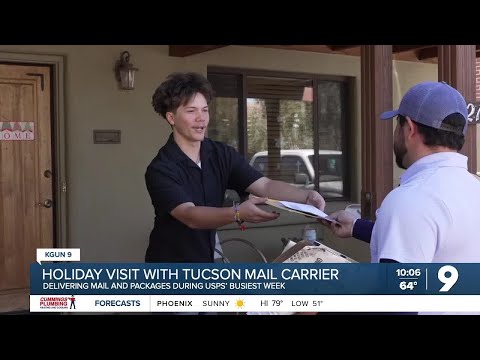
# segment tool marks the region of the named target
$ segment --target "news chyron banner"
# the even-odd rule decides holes
[[[47,263],[33,263],[30,268],[30,312],[211,312],[226,313],[245,312],[274,313],[307,312],[480,312],[480,283],[478,279],[480,264],[371,264],[367,263],[251,264],[203,264],[85,263],[65,262]]]

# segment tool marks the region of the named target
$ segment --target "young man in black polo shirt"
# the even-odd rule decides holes
[[[323,210],[326,202],[317,191],[301,189],[286,183],[269,179],[250,166],[246,160],[233,148],[225,144],[207,139],[205,134],[209,121],[208,105],[213,97],[212,87],[205,77],[196,73],[173,73],[156,89],[152,101],[155,111],[165,118],[172,128],[172,133],[167,142],[159,151],[148,167],[145,175],[146,183],[155,211],[155,221],[145,259],[149,262],[214,262],[214,254],[216,229],[230,223],[259,223],[276,219],[280,215],[262,210],[256,205],[265,203],[266,197],[309,204]],[[250,199],[230,207],[222,207],[226,188],[242,193],[247,192],[260,197]]]

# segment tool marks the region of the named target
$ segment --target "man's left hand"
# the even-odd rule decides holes
[[[324,211],[326,203],[325,202],[324,198],[317,192],[313,190],[310,190],[305,203],[314,206],[322,211]]]

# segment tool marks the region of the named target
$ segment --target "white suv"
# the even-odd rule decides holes
[[[293,149],[291,150],[280,150],[281,159],[274,170],[270,169],[271,177],[280,180],[299,186],[314,189],[315,177],[313,163],[313,157],[314,153],[313,149]],[[319,150],[319,171],[320,175],[319,184],[320,193],[327,198],[334,198],[343,197],[343,177],[342,152],[334,150]],[[250,161],[250,165],[262,173],[266,173],[269,157],[267,151],[262,151],[255,154]]]

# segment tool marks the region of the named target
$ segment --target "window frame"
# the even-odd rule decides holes
[[[313,88],[312,118],[313,124],[313,149],[319,150],[319,112],[318,89],[319,83],[323,81],[333,81],[343,83],[344,89],[342,96],[342,106],[344,110],[354,109],[353,97],[354,81],[353,77],[346,76],[315,74],[311,73],[253,69],[217,66],[207,66],[207,77],[211,74],[216,74],[235,75],[241,78],[241,88],[238,95],[239,100],[238,113],[239,118],[238,125],[238,151],[247,159],[248,150],[247,121],[247,100],[248,96],[247,85],[247,76],[256,76],[278,78],[287,78],[307,80],[311,80]],[[342,136],[343,172],[344,175],[343,190],[344,197],[334,198],[327,198],[326,201],[350,201],[352,182],[350,177],[352,164],[351,143],[353,127],[353,122],[354,110],[350,111],[342,111],[341,125]],[[314,158],[313,165],[315,174],[319,176],[319,158],[318,151],[314,151]],[[315,186],[315,190],[319,192],[319,184],[316,180]]]

